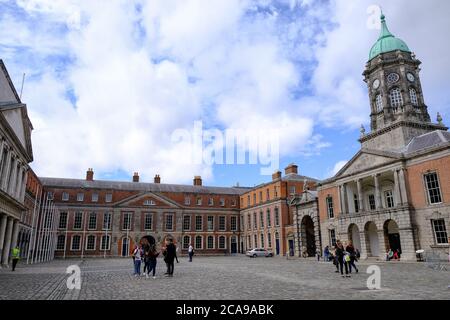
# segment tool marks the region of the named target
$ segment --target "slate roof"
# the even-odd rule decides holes
[[[90,181],[79,179],[49,178],[47,177],[40,177],[39,179],[45,187],[70,188],[93,189],[119,190],[149,192],[162,192],[185,193],[211,194],[240,195],[250,190],[250,188],[240,187],[220,187],[198,186],[188,185],[166,184],[144,183],[110,181],[98,180]]]
[[[450,132],[439,130],[437,130],[432,132],[424,134],[420,136],[414,137],[406,147],[402,151],[406,157],[414,153],[426,151],[428,149],[429,149],[445,145],[450,143]]]

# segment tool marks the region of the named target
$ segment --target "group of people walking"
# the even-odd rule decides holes
[[[142,275],[149,279],[151,273],[154,280],[156,277],[156,272],[157,260],[158,256],[162,253],[167,269],[165,276],[169,277],[173,277],[174,269],[174,261],[176,260],[178,264],[177,249],[172,239],[167,239],[165,242],[165,246],[158,251],[155,244],[136,245],[133,251],[132,255],[134,267],[134,273],[135,277],[141,276],[141,267],[142,263],[144,264],[143,273]]]
[[[336,268],[336,273],[341,273],[341,277],[350,277],[353,268],[357,274],[359,271],[355,263],[360,257],[359,250],[354,247],[352,241],[349,241],[348,244],[343,243],[339,240],[336,241],[336,246],[331,249],[327,245],[324,250],[324,261],[332,261]],[[345,269],[345,275],[343,274]]]

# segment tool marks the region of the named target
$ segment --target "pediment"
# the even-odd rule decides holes
[[[4,64],[2,60],[0,60],[0,105],[4,105],[20,103],[20,100],[15,89]]]
[[[337,173],[335,177],[339,177],[353,174],[359,172],[369,170],[375,167],[390,163],[398,159],[398,157],[385,153],[385,154],[378,152],[372,152],[367,150],[365,151],[360,151]]]
[[[150,209],[153,208],[173,208],[178,206],[174,203],[153,193],[149,193],[141,194],[134,197],[126,200],[119,204],[119,206],[128,207],[142,207]]]

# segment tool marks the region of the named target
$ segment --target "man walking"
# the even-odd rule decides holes
[[[194,256],[194,249],[192,245],[193,244],[189,244],[188,252],[189,258],[189,262],[192,262],[193,254]]]
[[[16,266],[20,258],[20,250],[18,246],[16,246],[16,247],[12,249],[12,271],[15,271]]]

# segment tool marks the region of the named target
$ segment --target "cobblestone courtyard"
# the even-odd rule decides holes
[[[189,264],[186,258],[181,258],[179,264],[175,264],[175,273],[173,278],[164,278],[165,264],[158,258],[157,279],[135,278],[132,274],[132,259],[122,259],[57,260],[49,263],[29,266],[20,263],[15,273],[5,269],[0,269],[0,299],[189,299],[217,299],[221,300],[234,299],[367,299],[450,299],[450,271],[436,271],[421,263],[370,262],[381,267],[382,289],[377,291],[369,291],[366,287],[366,281],[369,276],[366,272],[369,263],[360,264],[360,272],[349,278],[342,278],[334,272],[334,266],[330,263],[312,261],[288,260],[281,258],[262,258],[252,259],[242,256],[233,257],[195,257],[194,262]],[[82,276],[82,290],[68,290],[66,284],[69,274],[65,273],[67,266],[74,264],[80,265]]]

